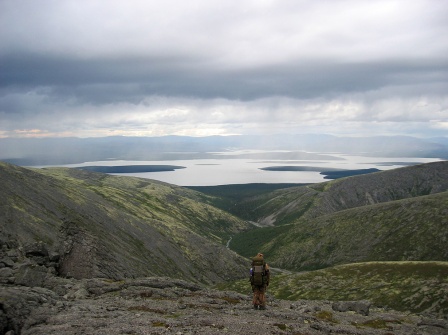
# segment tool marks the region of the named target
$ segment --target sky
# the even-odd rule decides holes
[[[131,0],[0,0],[0,137],[75,137],[185,135],[194,136],[248,134],[319,133],[348,136],[385,135],[448,136],[448,1],[438,0],[205,0],[176,1]]]

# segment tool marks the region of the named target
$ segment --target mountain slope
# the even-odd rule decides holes
[[[208,283],[243,276],[245,272],[245,260],[223,247],[229,236],[248,228],[246,223],[226,213],[199,201],[195,192],[171,185],[144,179],[112,176],[73,169],[26,169],[0,162],[0,202],[2,209],[0,214],[1,234],[15,237],[20,245],[36,242],[42,243],[52,252],[60,254],[59,269],[62,275],[78,277],[102,277],[111,278],[136,277],[156,275],[199,281]],[[224,265],[212,271],[207,270],[214,267],[217,258]]]
[[[253,220],[263,224],[273,224],[278,225],[292,223],[302,217],[311,218],[333,213],[347,209],[380,203],[448,191],[448,161],[437,162],[417,165],[363,175],[339,179],[332,181],[305,186],[294,187],[263,194],[240,202],[239,207],[244,208],[250,208],[253,215]]]
[[[446,246],[448,239],[448,173],[448,162],[440,162],[411,167],[313,185],[276,191],[259,209],[263,216],[282,224],[274,227],[264,228],[241,233],[233,238],[230,247],[242,255],[249,256],[261,250],[267,255],[274,266],[297,271],[322,268],[345,263],[370,261],[431,260],[448,261],[448,253]]]
[[[351,209],[309,220],[304,219],[292,227],[285,236],[280,236],[269,243],[267,249],[274,259],[279,259],[277,266],[286,266],[290,268],[319,268],[339,264],[370,261],[429,260],[448,261],[448,250],[446,246],[448,239],[448,191],[438,194]]]
[[[358,176],[355,178],[347,178],[336,180],[324,185],[324,190],[319,195],[318,204],[312,210],[307,213],[307,217],[315,217],[324,214],[329,214],[346,209],[404,199],[443,192],[448,190],[448,161],[441,161],[396,169]]]

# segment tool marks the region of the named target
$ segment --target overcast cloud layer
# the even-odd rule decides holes
[[[155,136],[173,134],[197,136],[223,134],[306,133],[314,132],[349,135],[407,134],[418,136],[447,136],[448,129],[448,2],[439,0],[350,0],[234,1],[194,0],[190,1],[44,0],[0,0],[0,137],[39,136],[79,136],[140,135]]]

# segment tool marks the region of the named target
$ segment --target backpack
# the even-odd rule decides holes
[[[266,283],[266,263],[263,258],[264,257],[257,257],[257,256],[252,258],[252,269],[251,284],[254,285],[260,286]]]

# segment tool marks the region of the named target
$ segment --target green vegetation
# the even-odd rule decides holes
[[[329,311],[327,311],[321,310],[323,311],[318,311],[315,313],[315,317],[320,320],[327,322],[335,323],[339,323],[338,322],[334,317],[333,313]]]
[[[61,168],[27,169],[0,163],[0,173],[1,203],[8,205],[8,220],[1,221],[4,232],[17,234],[23,244],[33,241],[43,241],[57,250],[63,234],[78,233],[85,240],[84,245],[92,246],[92,269],[98,269],[96,275],[118,279],[124,276],[169,276],[208,284],[224,278],[239,278],[244,268],[244,259],[227,250],[225,246],[230,237],[248,229],[251,225],[201,200],[204,196],[197,192],[165,183],[137,178],[113,176],[76,169]],[[224,266],[211,273],[217,253]]]
[[[292,274],[272,274],[271,283],[268,289],[268,293],[280,299],[294,300],[320,300],[341,301],[368,300],[378,307],[388,307],[400,311],[408,311],[416,313],[425,312],[434,313],[441,317],[448,315],[448,262],[369,262],[344,265],[314,271]],[[251,290],[247,279],[229,283],[217,285],[218,289],[233,290],[242,293],[247,293]]]
[[[365,322],[359,323],[354,323],[352,324],[358,328],[364,328],[385,329],[391,330],[394,328],[389,324],[396,324],[403,323],[399,320],[391,319],[384,320],[386,319],[375,319],[371,320],[366,320]]]
[[[178,187],[158,182],[145,182],[141,179],[128,177],[105,176],[101,174],[93,174],[102,177],[94,181],[83,179],[90,174],[70,169],[64,169],[52,168],[39,170],[40,172],[76,185],[79,190],[85,187],[94,192],[108,202],[113,204],[114,208],[130,213],[135,216],[145,220],[149,218],[162,222],[173,228],[186,226],[199,234],[217,240],[222,244],[226,243],[229,236],[249,228],[247,224],[203,202],[197,202],[200,196],[194,192]]]
[[[7,232],[13,232],[25,241],[43,241],[50,246],[57,247],[61,227],[76,227],[97,250],[97,266],[130,276],[166,275],[208,284],[223,280],[239,278],[247,273],[248,260],[244,259],[263,251],[274,272],[283,269],[272,278],[269,293],[283,299],[370,300],[376,305],[417,312],[435,312],[442,316],[448,314],[447,298],[448,184],[448,162],[439,162],[345,178],[312,185],[260,184],[186,188],[138,178],[112,176],[75,169],[52,168],[46,169],[26,169],[0,163],[0,199],[7,209],[2,224]],[[251,291],[246,278],[221,287],[247,293]],[[382,327],[386,324],[374,323],[363,327]],[[235,253],[223,247],[231,237],[230,247]],[[220,259],[220,267],[215,266],[217,255]],[[296,272],[290,276],[284,270]]]
[[[261,251],[269,258],[271,254],[271,249],[269,246],[269,242],[278,236],[282,234],[287,234],[292,227],[293,226],[283,226],[275,227],[259,228],[255,228],[251,230],[241,233],[232,238],[230,248],[239,254],[245,257],[251,257],[255,255]]]
[[[285,331],[291,328],[291,327],[283,323],[274,323],[274,326],[278,327],[280,330]]]
[[[446,245],[448,238],[447,226],[448,222],[448,191],[430,195],[379,204],[364,206],[337,212],[331,215],[325,215],[310,219],[303,218],[283,231],[276,228],[242,233],[241,237],[235,236],[231,245],[232,249],[242,252],[247,236],[257,236],[266,231],[266,238],[260,235],[257,239],[260,243],[257,249],[269,251],[271,264],[278,267],[296,271],[317,269],[335,265],[354,262],[377,261],[433,260],[444,261],[448,260]]]
[[[344,170],[333,168],[329,168],[306,166],[294,166],[288,165],[290,166],[274,166],[261,168],[261,170],[270,171],[311,171],[320,172],[320,174],[325,175],[324,179],[335,179],[371,173],[375,172],[379,172],[380,170],[375,168],[363,169],[348,170]]]
[[[212,205],[226,211],[243,219],[254,221],[254,203],[252,203],[251,199],[259,197],[265,194],[269,194],[274,191],[287,188],[306,185],[308,184],[290,184],[286,183],[282,184],[258,184],[240,184],[211,186],[189,186],[188,188],[209,196],[202,199],[207,201]]]
[[[324,179],[336,179],[365,174],[377,172],[381,171],[380,170],[375,168],[370,168],[368,169],[347,170],[335,171],[330,170],[326,171],[322,171],[320,174],[325,175]]]

